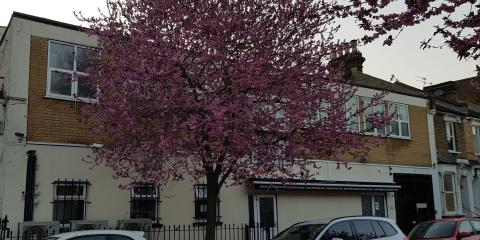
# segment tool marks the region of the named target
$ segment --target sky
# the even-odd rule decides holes
[[[430,37],[433,30],[433,26],[439,23],[437,18],[431,21],[414,27],[408,28],[402,32],[392,46],[382,46],[381,41],[377,41],[371,44],[359,48],[366,60],[363,66],[364,72],[383,79],[389,80],[392,74],[401,82],[420,88],[424,86],[423,79],[426,79],[426,85],[433,84],[475,76],[475,64],[480,65],[480,61],[468,60],[458,60],[455,54],[449,48],[441,49],[434,49],[420,50],[420,43],[421,41]],[[13,11],[34,15],[68,23],[80,25],[81,24],[72,13],[75,11],[81,11],[85,16],[98,15],[98,9],[105,9],[105,0],[83,0],[79,1],[67,0],[0,0],[0,26],[6,26]],[[348,39],[358,36],[359,32],[352,22],[347,20],[342,22],[342,27],[338,37]]]

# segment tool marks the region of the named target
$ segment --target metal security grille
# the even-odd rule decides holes
[[[194,218],[196,223],[206,223],[207,219],[207,185],[205,184],[197,184],[196,186],[195,184],[194,195],[195,210],[195,214]],[[220,223],[220,200],[221,199],[217,198],[217,202],[216,221]]]
[[[160,199],[159,190],[156,186],[149,184],[144,184],[135,186],[131,189],[130,212],[130,219],[138,219],[140,218],[145,219],[151,219],[158,222],[160,221],[159,207]]]
[[[73,220],[84,220],[85,218],[87,206],[90,202],[87,201],[88,191],[88,186],[91,184],[86,180],[61,180],[59,179],[53,182],[53,220],[58,221],[63,224],[66,224]]]

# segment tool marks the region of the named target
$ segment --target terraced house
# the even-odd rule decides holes
[[[473,77],[456,81],[451,81],[427,87],[425,89],[434,99],[432,106],[436,111],[434,119],[434,123],[436,131],[436,145],[439,168],[439,173],[440,179],[439,186],[441,190],[442,215],[445,217],[460,216],[465,216],[476,217],[480,216],[480,127],[480,99],[477,90],[471,86],[472,82],[475,78]]]
[[[99,141],[77,117],[77,107],[83,104],[95,104],[95,90],[85,86],[77,76],[81,76],[88,51],[96,46],[96,39],[83,32],[76,26],[15,12],[0,42],[0,76],[3,83],[1,115],[0,162],[0,215],[8,215],[11,228],[20,223],[20,231],[26,231],[33,226],[51,229],[112,226],[123,228],[133,225],[159,227],[163,224],[202,224],[205,220],[205,198],[208,193],[205,186],[188,181],[170,183],[161,190],[151,185],[140,185],[130,190],[118,188],[123,179],[113,180],[110,168],[96,167],[82,160],[91,152],[92,144]],[[385,216],[396,220],[407,231],[417,221],[441,216],[440,194],[438,182],[433,115],[429,109],[427,96],[418,90],[397,82],[393,84],[384,104],[368,110],[367,114],[388,110],[396,113],[390,125],[384,129],[373,129],[364,116],[353,120],[352,129],[373,138],[380,138],[384,142],[362,159],[354,159],[347,169],[332,161],[316,160],[321,166],[314,179],[307,181],[291,180],[284,185],[277,179],[252,179],[251,184],[222,189],[218,204],[218,222],[260,224],[277,232],[298,221],[349,215],[366,215]],[[348,103],[354,108],[362,105],[375,93],[384,89],[388,82],[363,73],[362,64],[365,60],[358,51],[350,51],[341,58],[349,64],[348,73],[359,87],[357,96]]]

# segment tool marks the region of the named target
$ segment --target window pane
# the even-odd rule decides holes
[[[445,197],[446,211],[451,212],[457,211],[456,210],[455,205],[454,194],[452,193],[445,193]]]
[[[398,123],[397,121],[391,121],[390,127],[391,129],[391,133],[392,135],[396,135],[398,136],[400,135]]]
[[[465,232],[472,233],[473,235],[474,231],[473,228],[469,221],[463,221],[460,223],[459,230],[460,234],[461,232]]]
[[[72,185],[67,185],[69,184],[63,185],[56,185],[56,192],[57,196],[82,196],[83,198],[84,192],[84,186],[82,185],[78,185],[78,183],[72,183]]]
[[[96,86],[91,86],[91,84],[86,82],[84,78],[82,76],[78,76],[78,94],[77,92],[78,97],[95,99],[96,97]]]
[[[274,198],[270,197],[260,197],[259,200],[260,219],[260,223],[261,227],[273,227],[274,225],[275,218],[274,213],[275,212],[274,205]]]
[[[73,72],[74,62],[74,48],[73,46],[56,43],[51,42],[50,45],[49,54],[50,58],[49,59],[50,67],[53,67],[68,70],[72,70]]]
[[[398,113],[398,118],[399,120],[408,121],[408,115],[407,106],[405,105],[399,104],[398,106],[398,110],[397,115]]]
[[[325,226],[324,224],[309,224],[307,225],[299,225],[293,226],[284,231],[277,236],[276,235],[275,240],[312,240],[316,239],[317,235],[322,231]],[[255,239],[255,235],[254,238],[252,239]]]
[[[71,89],[72,83],[71,81],[72,75],[67,73],[52,71],[51,73],[50,92],[54,94],[64,95],[69,96],[71,96]]]
[[[394,227],[389,224],[389,223],[382,221],[380,221],[378,222],[386,234],[388,236],[392,236],[397,234],[397,232],[394,228]]]
[[[84,218],[84,201],[82,200],[60,200],[58,201],[54,201],[53,206],[54,204],[53,214],[53,218],[55,221],[59,221],[62,223],[66,223],[72,220],[83,220]]]
[[[374,210],[375,216],[381,217],[385,217],[385,206],[384,197],[382,196],[374,196]]]
[[[378,221],[370,221],[370,223],[371,223],[373,227],[377,238],[382,238],[387,236],[383,229],[381,227]]]
[[[153,199],[133,199],[132,201],[131,199],[130,210],[130,219],[143,218],[155,220],[156,218],[156,201]]]
[[[434,222],[422,223],[418,225],[412,231],[409,235],[409,239],[438,238],[448,238],[454,235],[456,225],[456,221],[442,221],[438,222]]]
[[[453,176],[450,174],[445,174],[443,175],[444,185],[444,191],[451,192],[453,191],[453,182],[452,184]]]
[[[86,70],[87,64],[89,59],[87,58],[92,57],[93,50],[81,47],[77,47],[76,58],[76,71],[83,72],[87,71]]]
[[[109,240],[134,240],[131,238],[126,236],[120,235],[109,235]]]
[[[330,240],[334,238],[340,238],[344,240],[353,240],[353,234],[349,222],[340,222],[331,227],[321,238],[321,240]]]
[[[480,232],[480,221],[478,220],[471,220],[471,222],[475,231]]]
[[[368,220],[358,220],[353,222],[357,235],[357,239],[360,240],[367,240],[375,238],[375,233],[373,229],[373,227]]]
[[[370,196],[363,196],[361,197],[362,211],[362,215],[365,216],[373,216],[372,201],[372,197]]]
[[[410,136],[409,131],[409,124],[405,122],[402,122],[401,125],[401,136],[408,137]]]

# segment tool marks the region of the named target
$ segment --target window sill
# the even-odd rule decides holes
[[[461,152],[454,151],[452,150],[448,150],[448,153],[451,154],[461,154]],[[478,154],[477,153],[477,155],[478,155]]]
[[[389,136],[385,136],[387,137],[395,139],[408,140],[412,141],[413,139],[410,137],[406,137],[394,135],[387,135]]]
[[[61,100],[74,102],[91,103],[98,103],[98,99],[81,98],[77,98],[65,96],[57,95],[45,95],[44,98],[49,99]]]

